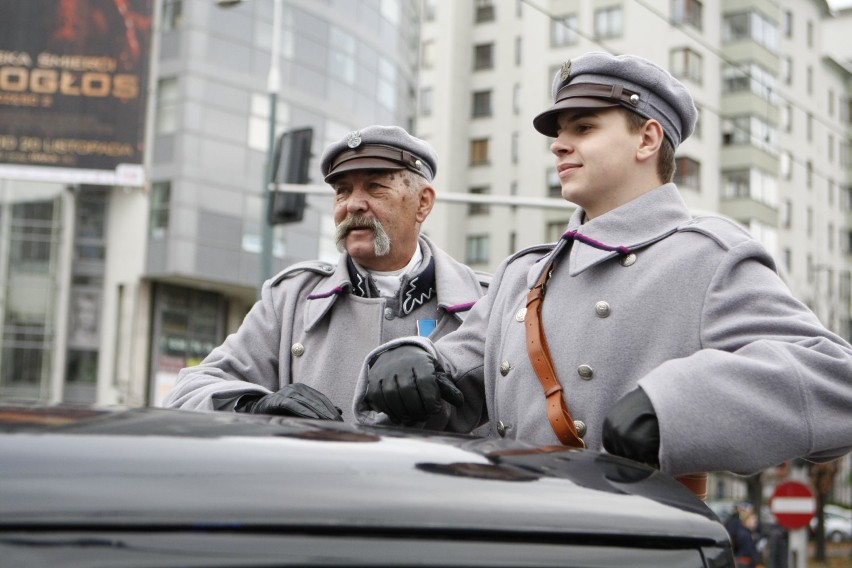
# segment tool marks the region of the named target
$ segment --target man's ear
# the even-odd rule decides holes
[[[416,214],[417,223],[423,223],[430,213],[435,203],[435,190],[431,185],[427,185],[419,190],[418,195],[419,202]]]
[[[637,149],[637,160],[644,161],[650,159],[656,156],[660,148],[664,138],[664,134],[661,124],[657,121],[653,119],[648,119],[640,129],[639,135],[641,136],[639,147]]]

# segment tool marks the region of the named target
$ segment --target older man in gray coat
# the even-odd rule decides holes
[[[354,410],[362,422],[390,421],[455,429],[458,397],[444,397],[446,374],[464,395],[464,405],[486,402],[491,435],[549,445],[572,442],[656,465],[672,475],[724,470],[748,474],[797,456],[821,461],[846,454],[852,446],[852,346],[823,327],[811,311],[793,297],[776,273],[771,255],[740,226],[719,217],[692,218],[672,181],[675,147],[693,131],[697,113],[688,90],[661,67],[639,57],[590,53],[566,63],[553,80],[554,105],[534,119],[535,129],[550,137],[564,197],[578,205],[560,242],[521,251],[500,264],[486,298],[477,304],[460,330],[435,342],[425,339],[398,340],[373,351],[361,372]],[[551,417],[551,401],[564,397],[568,412]],[[548,382],[545,360],[551,360],[556,380]]]
[[[165,403],[168,407],[198,410],[227,410],[337,420],[348,419],[360,363],[371,349],[392,339],[410,335],[439,338],[458,328],[475,302],[483,295],[489,278],[461,265],[419,232],[432,209],[436,194],[431,182],[436,172],[436,155],[429,144],[394,126],[371,126],[352,133],[326,148],[321,160],[322,173],[335,192],[335,219],[340,259],[336,265],[312,261],[291,266],[264,283],[261,296],[239,328],[197,366],[183,369]]]

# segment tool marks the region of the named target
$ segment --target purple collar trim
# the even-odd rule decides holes
[[[450,313],[454,313],[466,311],[470,310],[476,302],[469,302],[467,303],[461,304],[445,307],[446,312]]]
[[[626,255],[630,254],[631,252],[629,248],[625,246],[610,246],[583,235],[576,231],[567,231],[561,238],[567,241],[576,240],[594,248],[606,251],[614,251]]]
[[[338,286],[332,289],[325,292],[319,293],[310,294],[306,297],[311,300],[316,299],[328,298],[333,295],[340,294],[344,292],[344,286]]]

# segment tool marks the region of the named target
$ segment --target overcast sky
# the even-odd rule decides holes
[[[835,9],[848,7],[852,6],[852,0],[827,0],[828,4]]]

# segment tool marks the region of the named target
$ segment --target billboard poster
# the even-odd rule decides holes
[[[0,178],[23,179],[76,183],[135,186],[144,184],[144,134],[154,0],[0,0]]]

